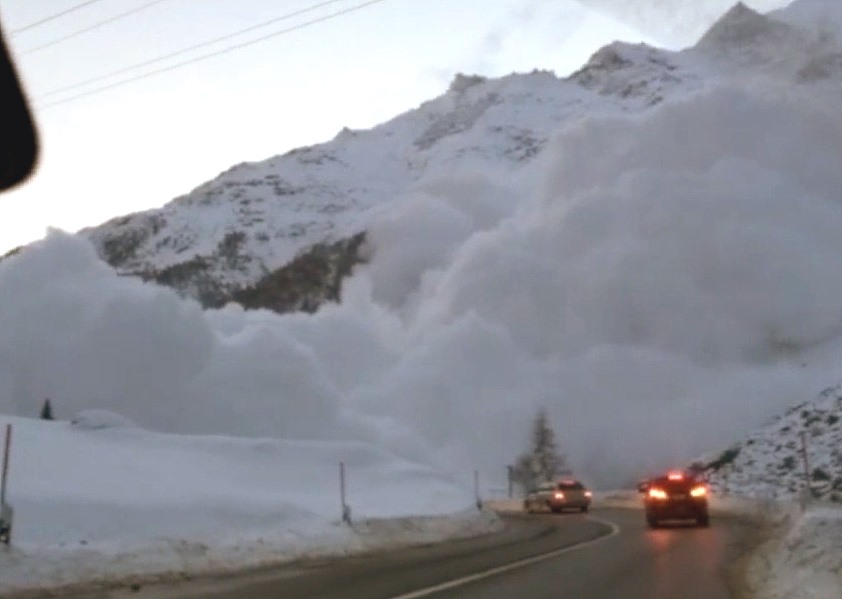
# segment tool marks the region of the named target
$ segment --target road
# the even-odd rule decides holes
[[[733,597],[728,588],[726,566],[737,558],[751,527],[739,519],[715,517],[710,528],[679,527],[647,530],[641,511],[618,509],[597,509],[589,515],[580,514],[508,516],[506,531],[475,539],[359,557],[306,563],[227,579],[188,582],[164,587],[152,587],[87,596],[83,599],[107,598],[168,599],[317,599],[510,599],[514,597],[545,599],[564,597],[604,599],[715,599]]]

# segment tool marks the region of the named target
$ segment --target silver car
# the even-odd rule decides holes
[[[524,498],[524,510],[529,513],[548,510],[557,513],[565,509],[577,509],[583,512],[588,511],[592,498],[592,494],[580,481],[572,479],[566,479],[555,482],[542,483]]]

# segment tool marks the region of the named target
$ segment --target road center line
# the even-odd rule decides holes
[[[477,581],[515,570],[526,566],[548,560],[563,554],[592,545],[617,535],[620,531],[619,526],[609,521],[591,517],[589,520],[601,523],[609,527],[611,531],[606,535],[555,550],[536,556],[519,560],[514,562],[426,588],[392,597],[389,599],[416,599],[429,596],[442,591],[459,587]]]

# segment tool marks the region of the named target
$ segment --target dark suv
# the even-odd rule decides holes
[[[650,527],[655,528],[664,520],[695,520],[698,525],[705,527],[709,525],[708,501],[708,490],[704,481],[685,473],[676,472],[652,479],[641,485],[641,491],[645,493],[644,500],[646,519]]]

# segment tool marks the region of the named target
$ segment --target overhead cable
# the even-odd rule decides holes
[[[22,51],[17,54],[21,55],[27,55],[56,45],[101,27],[145,10],[168,0],[153,0],[134,9],[119,14],[68,34],[37,46]]]
[[[66,15],[102,0],[87,0],[62,11],[36,21],[20,28],[10,31],[10,35],[16,35]]]
[[[74,101],[81,98],[97,94],[141,80],[174,70],[240,49],[251,46],[281,35],[289,33],[354,12],[375,4],[384,2],[387,0],[370,0],[361,4],[292,26],[252,40],[233,45],[226,48],[145,73],[104,86],[39,106],[40,109],[46,109]]]
[[[159,63],[188,53],[268,26],[281,21],[290,19],[344,0],[326,0],[300,10],[282,15],[243,29],[218,37],[172,52],[125,67],[107,73],[48,91],[39,97],[46,98],[62,93],[70,91],[144,67]]]

